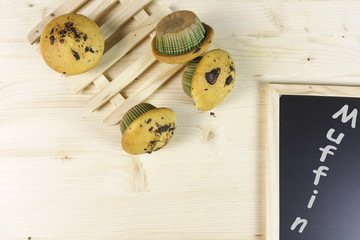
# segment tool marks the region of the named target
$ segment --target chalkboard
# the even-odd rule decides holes
[[[268,228],[268,239],[293,240],[317,240],[321,239],[332,240],[351,240],[360,238],[360,124],[358,114],[360,107],[360,88],[292,85],[271,85],[270,90],[269,105],[269,143],[268,148],[275,147],[275,151],[269,149],[268,174],[268,208],[274,208],[268,210]],[[275,113],[277,116],[270,119]]]

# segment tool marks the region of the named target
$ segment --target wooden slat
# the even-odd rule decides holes
[[[96,2],[98,3],[97,5],[93,5],[93,8],[90,9],[84,13],[83,14],[95,21],[97,21],[95,20],[103,14],[101,13],[103,13],[107,11],[117,3],[120,2],[117,0],[104,0]]]
[[[153,75],[148,79],[146,79],[145,83],[134,92],[117,108],[103,121],[109,125],[114,125],[118,123],[127,110],[136,105],[142,102],[147,98],[172,76],[184,67],[187,64],[177,64],[177,65],[162,63],[158,63],[161,65],[161,69],[159,71],[160,75]]]
[[[60,15],[67,13],[71,13],[75,11],[80,7],[86,2],[89,0],[66,0],[64,3],[54,10],[51,14],[47,16],[37,25],[29,32],[28,36],[28,40],[32,45],[41,35],[43,30],[47,24],[49,22],[54,18]]]
[[[107,87],[110,83],[110,82],[104,75],[100,75],[100,77],[99,77],[94,81],[94,85],[98,87],[100,89]],[[109,101],[116,107],[117,107],[125,101],[125,98],[119,93],[118,93]]]
[[[98,66],[91,70],[83,74],[69,77],[68,85],[73,91],[77,93],[87,87],[94,80],[132,49],[155,29],[157,23],[165,16],[169,14],[170,10],[165,7],[161,7],[163,8],[159,8],[157,12],[153,14],[141,24],[138,28],[131,32],[126,36],[122,39],[107,52],[103,56]]]
[[[144,71],[156,61],[152,54],[152,51],[150,50],[133,63],[114,79],[113,79],[109,85],[104,88],[90,99],[88,103],[88,107],[93,111],[104,105],[104,104],[115,96],[119,92],[132,82],[136,78],[141,75]]]
[[[105,22],[100,28],[104,36],[104,39],[107,39],[118,29],[132,17],[144,7],[152,1],[150,0],[132,0],[134,1],[129,1],[123,4],[117,13],[117,14],[112,15],[112,17]]]

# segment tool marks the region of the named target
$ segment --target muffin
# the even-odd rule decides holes
[[[162,62],[173,64],[178,63],[185,63],[199,56],[207,50],[211,44],[214,33],[213,29],[206,24],[201,22],[197,16],[191,11],[184,10],[175,12],[174,12],[163,18],[156,26],[156,34],[151,43],[153,54],[155,58]]]
[[[123,150],[130,154],[136,155],[153,152],[158,150],[165,146],[172,137],[176,126],[176,117],[174,112],[168,108],[159,108],[147,103],[141,103],[130,109],[124,116],[120,122],[120,129],[122,133],[122,140],[121,142]]]
[[[83,15],[70,13],[72,14],[65,14],[55,18],[47,24],[42,33],[40,40],[40,48],[42,57],[48,66],[60,73],[67,75],[81,74],[95,67],[99,63],[104,51],[104,38],[97,24],[90,19]]]
[[[182,78],[182,85],[185,93],[192,98],[194,104],[199,110],[206,111],[211,110],[224,100],[224,99],[231,91],[234,85],[235,77],[235,68],[233,60],[229,53],[220,49],[216,49],[208,52],[203,56],[198,57],[188,63],[184,70]]]

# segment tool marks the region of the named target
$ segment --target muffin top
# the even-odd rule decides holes
[[[131,154],[138,155],[136,154],[150,153],[158,150],[165,146],[172,137],[174,133],[176,122],[176,118],[175,114],[171,109],[167,108],[156,108],[148,111],[143,114],[134,120],[127,127],[123,134],[122,139],[122,146],[125,151]]]
[[[85,16],[71,13],[73,14],[65,14],[55,18],[47,24],[42,33],[40,40],[40,48],[42,57],[48,66],[60,73],[67,75],[79,74],[87,71],[95,67],[100,60],[104,51],[104,38],[97,24]]]
[[[233,60],[230,54],[223,50],[219,49],[215,49],[208,52],[204,55],[198,64],[196,68],[192,77],[191,84],[191,96],[194,103],[197,108],[204,111],[210,110],[217,106],[231,91],[234,85],[235,77],[235,68]]]

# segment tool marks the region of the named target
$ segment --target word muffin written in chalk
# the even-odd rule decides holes
[[[338,150],[336,146],[341,144],[342,141],[346,134],[342,133],[335,134],[335,129],[331,128],[327,131],[326,138],[332,143],[324,147],[320,147],[319,149],[321,153],[320,159],[319,159],[322,164],[327,160],[328,155],[335,155],[335,151]],[[356,128],[356,124],[358,111],[356,108],[352,110],[350,114],[348,114],[349,110],[349,105],[344,105],[339,111],[332,115],[332,119],[337,119],[340,117],[341,122],[345,124],[351,120],[351,126],[354,130]],[[318,168],[313,170],[314,176],[314,181],[313,183],[315,188],[319,185],[321,177],[326,177],[327,173],[326,172],[330,169],[324,165],[320,165]],[[290,228],[293,231],[298,230],[299,233],[303,233],[309,221],[300,217],[296,217],[295,221],[293,223]],[[312,194],[307,203],[307,208],[312,209],[316,200],[316,198],[319,193],[317,189],[314,189]]]

